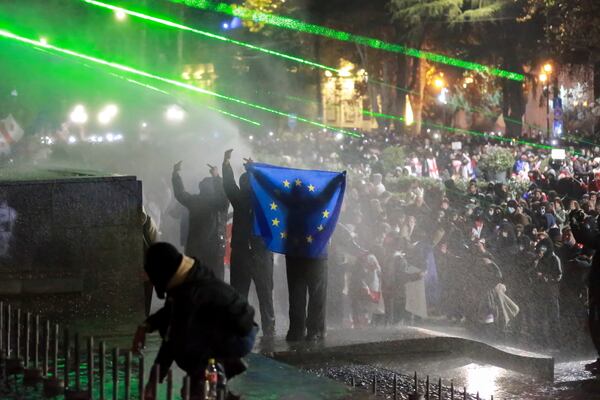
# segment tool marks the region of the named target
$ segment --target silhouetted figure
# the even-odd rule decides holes
[[[191,194],[185,191],[183,183],[179,173],[181,166],[181,161],[174,165],[172,181],[175,198],[189,210],[189,226],[185,250],[186,254],[196,258],[213,271],[219,279],[224,280],[224,259],[225,239],[224,235],[226,220],[226,215],[229,205],[227,198],[223,189],[222,179],[218,176],[218,168],[210,166],[211,177],[203,179],[199,184],[200,194]]]
[[[232,150],[228,150],[224,156],[223,167],[223,184],[225,192],[233,207],[233,219],[231,245],[231,276],[230,281],[232,286],[241,294],[247,298],[249,292],[251,281],[254,281],[259,303],[263,336],[272,337],[275,332],[275,317],[273,305],[273,255],[266,247],[262,238],[252,234],[253,218],[253,210],[250,185],[247,172],[240,176],[239,187],[236,183],[230,161]]]

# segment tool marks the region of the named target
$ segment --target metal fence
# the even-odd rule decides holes
[[[0,398],[28,399],[64,397],[65,400],[120,399],[131,400],[144,398],[144,355],[133,355],[131,351],[113,348],[107,353],[106,342],[100,341],[96,346],[94,337],[87,337],[82,347],[82,339],[79,334],[70,335],[69,330],[33,314],[0,302]],[[153,379],[148,389],[156,393],[162,393],[164,398],[170,400],[174,398],[173,374],[169,370],[166,380],[166,388],[158,382],[159,371],[158,366],[154,366]],[[182,381],[181,397],[186,400],[190,398],[190,382],[187,376]]]

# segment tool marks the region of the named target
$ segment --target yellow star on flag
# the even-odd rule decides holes
[[[321,223],[321,225],[319,225],[317,229],[319,230],[317,231],[323,231],[324,229],[324,227]]]
[[[330,211],[326,210],[322,212],[323,218],[328,218],[330,213],[328,212]]]
[[[281,239],[286,239],[287,237],[287,232],[280,232],[280,235]]]
[[[306,237],[306,239],[308,243],[312,243],[313,241],[313,239],[311,235],[310,235]]]
[[[270,205],[271,210],[277,210],[278,207],[276,203],[274,202],[273,201]]]
[[[314,187],[311,183],[308,187],[308,189],[310,192],[314,192],[315,190],[315,185]]]
[[[272,220],[272,225],[278,227],[280,222],[280,221],[276,218]]]
[[[285,188],[289,188],[290,187],[290,183],[287,179],[283,181],[283,184]]]
[[[295,181],[295,185],[297,186],[301,186],[302,185],[302,181],[300,179],[296,179]]]

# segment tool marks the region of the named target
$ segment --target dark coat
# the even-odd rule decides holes
[[[247,181],[241,188],[236,184],[232,168],[229,163],[223,163],[222,169],[223,173],[223,188],[233,208],[231,247],[233,251],[240,250],[248,250],[253,249],[267,252],[267,250],[262,239],[252,233],[253,221],[253,208],[250,185]],[[243,174],[241,180],[248,180],[247,174]]]
[[[201,194],[191,194],[185,191],[182,180],[179,174],[175,172],[172,176],[172,181],[175,198],[189,211],[189,230],[185,248],[185,252],[188,256],[197,258],[205,263],[206,258],[222,252],[225,240],[223,235],[229,203],[224,192],[221,178],[208,178],[202,181]]]
[[[216,278],[210,270],[196,261],[183,283],[167,292],[166,306],[145,320],[151,331],[159,330],[163,340],[155,362],[158,364],[163,378],[174,360],[180,368],[189,373],[204,368],[209,358],[229,358],[242,357],[246,354],[231,354],[231,342],[249,334],[254,327],[254,310],[243,297],[234,290],[231,286]]]

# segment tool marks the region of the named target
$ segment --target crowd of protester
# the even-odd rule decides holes
[[[255,146],[265,154],[283,154],[282,161],[296,167],[348,169],[348,186],[339,228],[350,232],[354,240],[371,255],[357,258],[343,254],[329,262],[328,324],[359,328],[374,324],[414,323],[423,320],[438,320],[464,325],[495,337],[510,337],[549,348],[582,345],[586,339],[589,275],[596,244],[593,239],[597,233],[597,218],[600,212],[600,150],[592,147],[567,147],[565,159],[551,159],[551,148],[480,137],[441,137],[433,132],[413,140],[390,139],[393,135],[381,132],[361,139],[315,134],[301,140],[293,137],[263,138]],[[479,168],[480,159],[498,146],[512,151],[514,164],[503,173],[489,174]],[[396,165],[390,165],[383,152],[391,146],[401,146],[406,157]]]

